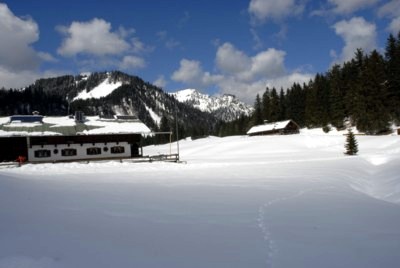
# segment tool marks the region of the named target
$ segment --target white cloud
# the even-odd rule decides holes
[[[241,51],[237,50],[232,44],[228,43],[224,43],[223,45],[218,48],[216,55],[216,65],[222,72],[230,74],[234,74],[244,72],[251,68],[251,59]]]
[[[160,88],[165,88],[167,84],[167,82],[164,76],[165,75],[161,75],[152,83],[155,85]]]
[[[124,56],[121,63],[120,62],[119,68],[124,70],[131,69],[135,69],[144,68],[146,65],[145,60],[141,58],[136,56],[130,55],[126,56]]]
[[[267,82],[267,86],[270,88],[274,87],[278,90],[282,89],[281,88],[285,89],[289,88],[295,83],[301,84],[302,85],[303,83],[307,83],[316,76],[313,74],[307,73],[303,73],[295,71],[293,73],[282,76],[272,79],[268,79]]]
[[[51,53],[42,52],[38,52],[37,54],[39,58],[43,61],[50,62],[58,62],[58,59],[57,59],[50,54]]]
[[[133,35],[137,32],[132,28],[125,28],[121,26],[114,32],[110,23],[102,19],[95,18],[86,22],[73,22],[68,26],[57,26],[58,31],[64,35],[64,39],[61,45],[58,49],[59,54],[66,57],[79,57],[77,62],[83,69],[114,68],[118,68],[124,70],[129,70],[142,68],[146,67],[146,62],[141,55],[154,49],[146,45],[137,37]]]
[[[233,94],[246,103],[253,104],[255,99],[255,95],[264,93],[266,87],[272,88],[275,87],[278,91],[282,88],[285,90],[291,87],[295,83],[303,84],[308,82],[316,75],[308,73],[292,72],[294,73],[285,74],[279,77],[271,79],[260,79],[249,82],[244,82],[232,76],[230,77],[224,77],[218,84],[219,89],[221,94]]]
[[[24,87],[32,83],[37,79],[44,76],[46,74],[39,71],[40,64],[44,61],[51,62],[55,62],[56,60],[51,54],[44,52],[36,51],[31,45],[39,40],[39,29],[37,24],[33,19],[28,17],[22,18],[15,16],[6,4],[0,3],[0,87],[8,88],[19,88]]]
[[[173,73],[171,78],[175,81],[180,82],[191,85],[195,87],[203,88],[214,84],[223,77],[219,75],[212,75],[208,72],[203,71],[201,64],[199,61],[184,59],[180,60],[180,66],[178,70]]]
[[[30,18],[22,19],[17,17],[11,12],[6,4],[0,3],[0,65],[7,69],[14,71],[31,70],[36,69],[40,63],[40,59],[35,50],[30,46],[39,39],[39,31],[37,23]]]
[[[257,32],[253,27],[252,29],[251,27],[250,32],[253,38],[254,44],[253,49],[257,50],[262,48],[263,47],[263,43],[260,37]]]
[[[156,35],[160,41],[164,43],[165,47],[171,50],[173,49],[181,46],[181,43],[175,39],[169,36],[168,32],[166,31],[159,31],[161,32],[157,32]]]
[[[396,0],[392,0],[384,5],[379,9],[378,13],[380,17],[387,17],[392,19],[387,29],[389,31],[394,34],[397,34],[400,30],[400,1]]]
[[[388,17],[396,17],[400,16],[400,1],[396,0],[391,0],[393,1],[388,2],[379,8],[378,12],[379,16],[383,17],[387,16]]]
[[[124,39],[129,37],[130,36],[131,36],[136,33],[136,30],[133,28],[126,28],[122,26],[121,25],[118,29],[118,35],[122,38]]]
[[[223,73],[230,74],[235,74],[240,79],[244,81],[248,81],[264,77],[275,77],[284,74],[284,62],[285,52],[271,48],[252,57],[247,56],[245,53],[237,49],[231,43],[225,43],[218,48],[216,55],[216,62],[217,66]]]
[[[268,50],[258,53],[256,56],[252,57],[252,63],[250,71],[246,72],[244,77],[247,79],[256,79],[261,77],[265,77],[272,78],[282,75],[285,71],[284,64],[284,59],[286,54],[284,51],[273,49],[275,48],[269,48]]]
[[[221,94],[226,93],[233,94],[245,102],[252,103],[257,93],[261,93],[265,91],[266,86],[275,87],[279,90],[282,86],[285,89],[291,86],[294,82],[302,83],[307,82],[312,78],[311,74],[304,73],[297,71],[289,73],[285,72],[284,60],[286,53],[283,51],[270,48],[251,57],[239,50],[229,43],[224,43],[218,47],[216,54],[215,62],[217,73],[212,74],[203,70],[199,61],[183,59],[180,64],[180,68],[172,74],[173,81],[181,82],[190,87],[194,87],[200,90],[210,86],[218,88]]]
[[[139,53],[144,52],[149,49],[145,45],[139,38],[135,37],[136,38],[132,38],[131,43],[132,41],[132,48],[134,53]]]
[[[253,21],[260,22],[265,22],[266,20],[270,20],[279,21],[286,17],[302,14],[304,7],[303,1],[289,0],[251,0],[248,9],[248,11],[252,17]]]
[[[356,11],[372,6],[380,1],[381,0],[328,0],[328,2],[334,6],[333,11],[334,12],[340,14],[350,14]]]
[[[17,71],[19,72],[11,71],[1,66],[0,67],[0,88],[4,88],[3,87],[7,89],[12,88],[21,88],[33,83],[35,80],[39,78],[39,74],[38,73],[34,71],[25,70]]]
[[[130,32],[126,30],[121,32],[121,27],[119,32],[111,32],[111,24],[102,19],[95,18],[88,22],[72,22],[69,27],[59,27],[58,29],[66,36],[61,46],[58,50],[58,53],[63,56],[74,56],[81,53],[93,55],[97,56],[114,55],[120,54],[127,51],[130,47],[129,43],[123,39]]]
[[[388,28],[388,29],[392,34],[396,34],[400,32],[400,17],[393,19],[390,24]]]
[[[181,82],[188,83],[194,82],[198,80],[201,80],[202,74],[203,76],[203,71],[200,65],[199,61],[190,60],[186,59],[182,59],[180,62],[180,68],[176,71],[173,73],[172,78],[173,80]]]
[[[357,49],[360,48],[365,52],[369,52],[376,48],[376,40],[377,36],[376,29],[376,25],[372,23],[367,22],[364,18],[360,17],[356,17],[349,20],[344,20],[340,21],[333,25],[336,33],[338,35],[342,38],[345,44],[336,62],[336,63],[340,63],[352,59]]]

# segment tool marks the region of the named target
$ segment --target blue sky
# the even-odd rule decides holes
[[[153,0],[139,1],[117,0],[105,2],[101,1],[43,1],[0,1],[0,87],[22,87],[33,82],[36,78],[97,71],[119,70],[138,76],[171,92],[186,88],[196,88],[208,94],[230,93],[249,103],[253,102],[256,94],[264,91],[266,86],[286,87],[294,83],[307,81],[318,72],[326,72],[333,63],[340,63],[351,58],[356,48],[361,47],[367,52],[373,49],[383,50],[388,34],[400,32],[400,0],[329,0],[323,1],[301,0],[223,0],[213,1]]]

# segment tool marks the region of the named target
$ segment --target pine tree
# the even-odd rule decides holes
[[[275,88],[273,88],[271,92],[271,115],[270,120],[271,122],[275,122],[279,120],[280,110],[279,97]]]
[[[330,123],[338,129],[342,129],[344,126],[344,120],[346,116],[345,105],[345,91],[343,90],[344,86],[344,82],[341,73],[341,69],[339,65],[334,65],[328,74],[328,78],[330,83],[330,98],[329,102],[330,106]]]
[[[303,127],[305,124],[305,94],[304,85],[303,87],[299,84],[295,83],[291,88],[291,89],[287,91],[286,98],[286,119],[291,119],[295,121],[299,126]]]
[[[320,122],[319,115],[320,114],[318,111],[319,104],[318,104],[320,100],[318,98],[318,86],[317,82],[319,79],[319,75],[318,73],[314,81],[310,82],[308,86],[307,84],[304,88],[306,96],[305,105],[305,123],[308,128],[311,128],[319,126],[319,120]]]
[[[256,99],[254,106],[255,112],[254,110],[252,121],[253,125],[259,125],[263,123],[263,119],[262,108],[261,100],[259,94],[257,94]]]
[[[355,136],[351,129],[349,129],[348,132],[346,140],[345,148],[346,150],[345,154],[350,155],[356,155],[358,152],[358,144],[356,140]]]
[[[358,90],[357,108],[358,114],[356,119],[357,129],[368,134],[380,134],[388,131],[390,118],[388,110],[387,86],[385,82],[386,80],[384,60],[382,56],[375,50],[364,60],[364,66],[361,73],[361,77],[360,86]]]
[[[281,88],[279,98],[279,103],[280,109],[279,107],[280,112],[278,120],[281,121],[287,119],[285,118],[286,114],[285,97],[285,95],[283,89],[284,88]]]
[[[266,120],[270,121],[271,111],[271,101],[270,94],[268,86],[262,97],[262,109],[263,119]]]
[[[400,31],[398,40],[392,35],[390,35],[387,41],[386,49],[385,51],[387,83],[388,90],[389,108],[390,113],[393,119],[400,122]]]

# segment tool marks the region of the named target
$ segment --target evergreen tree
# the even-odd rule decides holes
[[[275,88],[273,88],[271,92],[271,100],[270,104],[271,110],[270,120],[271,122],[275,122],[279,120],[280,112],[280,110],[279,97]]]
[[[358,152],[358,144],[356,140],[355,136],[351,129],[349,129],[348,132],[346,140],[345,149],[346,149],[345,154],[350,155],[356,155]]]
[[[266,120],[270,121],[271,113],[271,100],[269,88],[267,86],[266,90],[263,95],[262,100],[262,109],[263,119]]]
[[[390,107],[389,111],[393,119],[395,119],[399,124],[400,120],[400,32],[397,40],[392,34],[388,38],[385,52],[386,66],[387,83],[388,97]]]
[[[259,94],[257,94],[256,99],[254,106],[255,112],[254,110],[252,121],[253,125],[259,125],[263,123],[262,106]]]
[[[286,119],[291,119],[295,121],[298,125],[302,127],[305,126],[305,94],[304,85],[303,88],[299,84],[295,83],[287,92],[285,106],[286,104]]]
[[[360,85],[358,89],[358,97],[357,108],[358,114],[356,119],[357,129],[368,134],[379,134],[388,131],[389,127],[390,116],[389,115],[387,101],[388,101],[387,94],[387,89],[384,60],[383,57],[374,49],[369,56],[365,58],[364,68],[362,68]]]
[[[279,109],[280,112],[278,120],[281,121],[287,119],[285,118],[286,114],[285,97],[285,95],[283,89],[284,88],[281,88],[279,98],[279,104],[280,108]]]
[[[159,132],[170,132],[171,130],[171,126],[170,128],[169,122],[166,116],[164,115],[163,115],[160,121]],[[160,144],[164,144],[169,142],[169,138],[170,140],[169,134],[161,134],[156,136],[157,138],[157,143]]]
[[[345,104],[344,100],[346,93],[344,89],[344,85],[345,81],[342,78],[342,74],[341,69],[339,65],[334,65],[328,73],[328,78],[330,85],[330,98],[329,102],[330,108],[330,123],[338,129],[342,129],[344,126],[344,118],[346,117]]]
[[[344,63],[341,70],[342,74],[341,84],[342,90],[345,94],[342,96],[344,104],[346,117],[350,117],[347,119],[354,119],[356,112],[357,93],[357,89],[360,83],[360,71],[354,59],[349,62]]]
[[[318,86],[316,82],[317,81],[319,80],[319,74],[316,75],[315,81],[311,82],[304,88],[306,96],[305,105],[305,123],[308,128],[311,128],[319,126],[320,119],[319,116],[320,114],[318,110],[320,101],[318,98]]]

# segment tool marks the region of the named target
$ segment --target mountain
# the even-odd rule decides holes
[[[30,114],[34,111],[38,111],[44,115],[63,115],[72,114],[76,111],[82,111],[87,115],[98,115],[102,117],[111,117],[115,115],[134,115],[154,131],[174,131],[178,124],[180,137],[192,136],[199,137],[218,133],[218,119],[211,113],[197,109],[186,103],[179,102],[170,94],[136,76],[132,76],[118,71],[112,72],[100,72],[75,76],[69,75],[52,78],[40,79],[33,84],[22,90],[0,89],[0,115],[5,116],[15,114]]]
[[[203,94],[198,91],[194,89],[186,89],[171,94],[181,103],[185,103],[194,107],[204,112],[210,113],[220,120],[227,122],[232,121],[237,119],[243,115],[250,116],[254,110],[254,108],[240,101],[233,95],[225,94],[221,96],[211,96]]]

